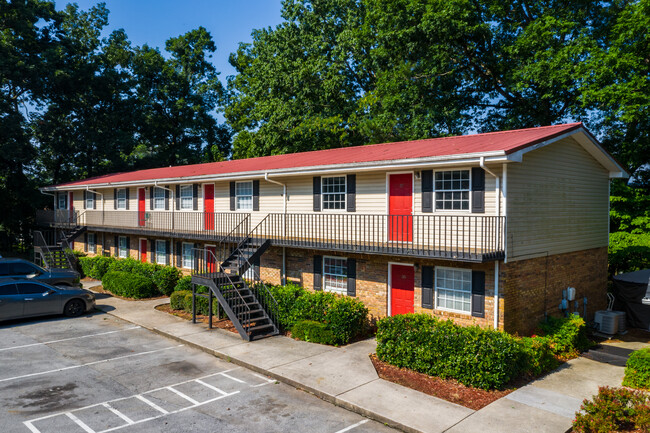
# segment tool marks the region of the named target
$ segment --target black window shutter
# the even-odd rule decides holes
[[[84,251],[87,252],[88,252],[88,234],[86,233],[84,233]]]
[[[421,172],[422,208],[422,212],[426,212],[430,213],[433,212],[433,170],[423,170]]]
[[[68,204],[68,200],[69,196],[67,192],[62,193],[64,194],[64,202],[65,206],[64,209],[68,209],[69,208]]]
[[[87,197],[88,192],[86,191],[84,191],[83,196],[83,208],[85,211],[86,207],[86,203]]]
[[[347,258],[347,295],[352,297],[356,296],[356,259]]]
[[[130,251],[130,238],[128,235],[126,238],[126,247],[127,251]],[[128,253],[127,255],[129,255]]]
[[[433,292],[434,270],[432,266],[423,266],[422,269],[422,308],[433,309]]]
[[[169,265],[170,263],[170,254],[171,250],[170,245],[170,241],[165,241],[165,261],[166,265]]]
[[[194,184],[192,185],[193,191],[193,210],[198,210],[198,194],[199,196],[198,189],[199,185],[198,184]]]
[[[259,211],[259,180],[253,180],[253,211]]]
[[[346,210],[349,212],[356,212],[356,174],[351,174],[347,175],[346,186],[346,193],[347,191],[346,199],[347,203],[346,204]]]
[[[313,211],[317,212],[321,211],[321,177],[317,176],[316,176],[314,177],[313,178]]]
[[[180,210],[180,200],[181,202],[180,193],[180,189],[181,189],[180,185],[176,185],[175,190],[175,206],[176,210]]]
[[[485,173],[483,169],[479,167],[473,167],[472,169],[471,178],[472,176],[471,183],[472,183],[471,187],[471,213],[485,213]]]
[[[472,316],[477,317],[485,318],[485,272],[481,271],[472,271],[472,299],[471,306]]]
[[[182,268],[182,243],[180,242],[176,242],[176,259],[175,257],[176,266],[180,268],[181,266]]]
[[[115,252],[115,257],[119,257],[119,236],[115,235],[117,236],[114,236]]]
[[[149,247],[149,259],[151,263],[155,263],[156,262],[155,257],[155,253],[156,247],[155,242],[157,242],[153,239],[149,239],[148,241]]]
[[[114,189],[114,209],[117,209],[118,197],[117,189]]]
[[[154,192],[155,186],[152,186],[148,189],[150,189],[150,210],[153,210],[154,208]]]
[[[97,194],[93,192],[92,194],[93,196],[93,209],[96,209],[97,205]]]
[[[236,185],[234,181],[230,181],[230,210],[235,212],[236,208],[235,186]]]
[[[313,286],[314,290],[318,291],[322,290],[322,256],[318,255],[314,255],[314,261],[313,268],[314,266],[313,279]]]
[[[169,203],[170,195],[169,184],[164,191],[165,195],[164,194],[165,200],[165,210],[169,210]]]
[[[126,210],[129,210],[129,188],[125,188],[126,206]]]

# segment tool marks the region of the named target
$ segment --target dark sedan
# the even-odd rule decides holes
[[[45,269],[26,260],[15,258],[0,258],[0,278],[23,278],[37,281],[57,286],[79,286],[80,276],[78,272],[68,269]]]
[[[64,314],[69,317],[76,317],[95,308],[95,294],[85,289],[49,285],[45,283],[22,279],[6,278],[0,280],[0,320],[5,320],[44,315]]]

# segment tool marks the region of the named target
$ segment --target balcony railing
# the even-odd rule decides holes
[[[188,236],[193,239],[220,240],[237,228],[238,237],[246,233],[257,239],[270,239],[273,245],[288,247],[360,253],[437,258],[467,261],[490,261],[504,258],[506,217],[461,215],[376,215],[349,213],[271,213],[262,218],[251,231],[251,214],[229,212],[223,213],[178,212],[98,211],[89,210],[73,215],[72,221],[67,211],[41,211],[37,217],[38,222],[50,225],[75,225],[93,227],[104,231],[115,230],[134,233],[150,233],[177,238]],[[227,243],[236,243],[239,239],[229,239]]]

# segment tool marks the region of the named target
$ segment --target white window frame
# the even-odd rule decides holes
[[[118,239],[118,257],[121,258],[128,258],[129,254],[127,246],[127,237],[125,236],[119,236]]]
[[[155,262],[160,265],[167,265],[167,256],[168,252],[166,246],[166,241],[164,240],[156,240],[155,243]],[[162,244],[163,249],[165,253],[161,253],[158,246]],[[162,261],[161,258],[161,254],[162,256]]]
[[[236,182],[235,187],[235,199],[236,207],[235,205],[236,210],[249,211],[253,211],[253,181],[243,181],[239,182]],[[245,184],[250,184],[250,194],[239,194],[239,186]],[[250,199],[250,207],[240,207],[240,199]]]
[[[441,170],[435,170],[433,173],[433,208],[434,212],[449,212],[456,213],[460,212],[467,213],[471,213],[471,187],[472,177],[471,169],[467,168],[457,168],[459,169]],[[436,183],[436,176],[440,173],[451,173],[456,172],[468,172],[468,189],[459,188],[461,189],[446,189],[438,190]],[[467,209],[462,209],[462,204],[465,200],[461,199],[461,209],[442,209],[437,207],[438,200],[437,195],[438,192],[444,193],[449,192],[453,193],[458,192],[462,193],[467,192],[468,199],[467,200]],[[451,202],[453,208],[454,199],[452,198]],[[445,201],[449,202],[449,200],[443,200],[443,204]]]
[[[471,315],[472,307],[472,270],[463,268],[445,267],[435,266],[434,283],[434,289],[435,309],[443,311],[447,311],[467,315]],[[438,277],[440,271],[459,271],[465,274],[469,274],[469,286],[468,290],[444,287],[438,287]],[[444,307],[439,305],[439,290],[443,290],[454,293],[469,293],[469,304],[467,311],[460,309]]]
[[[85,203],[86,209],[94,209],[95,196],[95,192],[86,191],[85,196]]]
[[[96,254],[97,251],[96,246],[96,234],[94,233],[88,233],[87,236],[87,248],[88,252],[95,254]]]
[[[116,202],[117,200],[117,206],[115,207],[119,210],[126,210],[126,188],[120,188],[118,189],[117,190],[117,195],[115,198]]]
[[[166,196],[165,189],[164,189],[160,187],[156,187],[154,186],[153,200],[154,201],[153,206],[153,210],[165,210],[165,202]],[[161,195],[163,196],[159,196],[159,193],[163,194]]]
[[[66,192],[64,193],[59,193],[57,197],[57,205],[58,209],[63,210],[67,210],[67,197],[68,193]]]
[[[180,185],[180,198],[179,196],[180,203],[180,210],[194,210],[193,203],[194,198],[193,193],[193,184],[187,185]],[[188,192],[189,190],[189,196]]]
[[[183,242],[181,248],[181,267],[184,269],[192,269],[194,264],[194,250],[193,252],[194,244],[192,243],[187,243]],[[189,254],[185,254],[186,250],[186,247],[189,247]],[[189,262],[185,261],[189,259]]]
[[[340,212],[345,212],[347,209],[347,175],[341,176],[325,176],[321,177],[321,211]],[[343,192],[325,192],[325,179],[333,179],[335,178],[343,178]],[[343,208],[327,208],[325,198],[326,195],[338,195],[343,193],[343,198],[342,202]]]
[[[323,284],[322,282],[323,291],[346,295],[347,295],[347,284],[348,278],[347,257],[335,256],[323,256],[322,271]],[[328,272],[326,271],[327,267],[327,260],[342,261],[345,268],[345,274],[340,274]],[[332,283],[336,280],[335,284]]]

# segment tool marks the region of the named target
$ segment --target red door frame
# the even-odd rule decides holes
[[[413,172],[407,173],[398,173],[388,174],[388,211],[389,217],[388,232],[388,237],[390,241],[412,242],[413,224]]]
[[[216,246],[206,246],[205,249],[206,249],[205,258],[206,271],[210,273],[212,273],[216,272],[216,264],[215,260],[216,254]],[[213,254],[208,254],[208,252],[210,252]]]
[[[138,224],[141,228],[145,225],[146,215],[146,201],[145,203],[146,197],[145,188],[138,188]]]
[[[389,263],[390,302],[390,310],[389,315],[405,314],[414,312],[414,275],[415,273],[414,266],[410,265]]]
[[[140,261],[144,263],[148,262],[147,261],[147,239],[142,239],[142,237],[139,241],[140,255]]]
[[[204,230],[215,230],[214,200],[214,184],[204,184],[203,190],[204,194]]]

